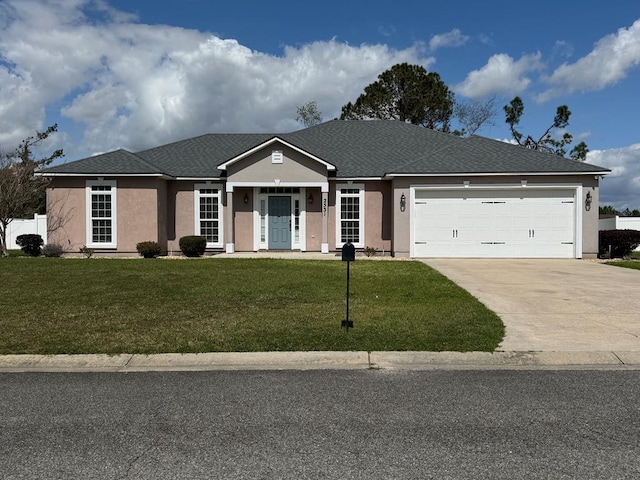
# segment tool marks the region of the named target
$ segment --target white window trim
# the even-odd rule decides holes
[[[350,184],[336,184],[336,205],[335,209],[336,225],[336,248],[341,248],[344,244],[341,240],[341,200],[342,198],[341,189],[359,189],[359,234],[359,242],[352,244],[357,248],[364,248],[365,232],[365,184]]]
[[[305,230],[306,216],[305,189],[301,189],[299,194],[291,194],[291,222],[292,226],[291,230],[292,240],[291,238],[292,250],[306,251]],[[295,239],[295,202],[299,201],[299,237],[297,242]]]
[[[207,182],[208,183],[194,184],[194,234],[199,236],[201,231],[200,227],[200,189],[218,189],[218,194],[213,196],[218,198],[218,206],[218,242],[207,242],[206,247],[209,248],[223,248],[224,244],[224,224],[223,195],[224,193],[222,184],[213,183]]]
[[[90,248],[117,248],[117,180],[87,180],[85,189],[86,193],[86,198],[85,202],[86,208],[86,246]],[[102,243],[93,241],[92,214],[92,186],[110,186],[111,206],[112,238],[112,242]]]

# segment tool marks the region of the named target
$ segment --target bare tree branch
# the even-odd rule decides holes
[[[62,150],[56,150],[51,155],[35,161],[33,155],[33,147],[38,146],[52,134],[58,130],[55,124],[43,132],[36,132],[36,136],[31,136],[22,141],[19,147],[13,152],[9,154],[3,154],[0,158],[0,255],[8,256],[8,248],[6,238],[8,225],[15,218],[24,218],[31,217],[42,204],[45,190],[50,180],[43,177],[34,175],[37,169],[47,166],[54,160],[64,155]]]

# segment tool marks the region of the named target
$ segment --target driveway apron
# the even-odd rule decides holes
[[[588,260],[540,259],[423,259],[425,263],[449,278],[473,295],[501,317],[506,327],[506,335],[498,350],[511,351],[640,351],[640,271],[611,266]]]

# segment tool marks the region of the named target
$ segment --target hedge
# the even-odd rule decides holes
[[[636,230],[601,230],[599,233],[599,256],[605,258],[620,258],[629,256],[633,250],[640,245],[640,231]]]

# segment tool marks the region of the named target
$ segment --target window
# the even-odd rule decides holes
[[[116,221],[116,181],[86,181],[87,225],[86,245],[89,247],[100,248],[117,248]]]
[[[300,200],[295,198],[294,203],[294,243],[299,245],[300,241]]]
[[[261,199],[260,202],[260,242],[262,243],[266,242],[266,199]]]
[[[206,184],[196,184],[194,193],[195,201],[195,235],[204,236],[207,240],[207,247],[222,247],[223,242],[222,231],[222,192],[220,187],[216,185]]]
[[[341,247],[344,243],[351,242],[357,247],[364,248],[364,185],[338,185],[336,195],[337,213],[336,211],[337,227],[336,229],[337,237],[336,241],[337,247]]]
[[[298,187],[260,187],[260,194],[300,194],[300,188]]]

